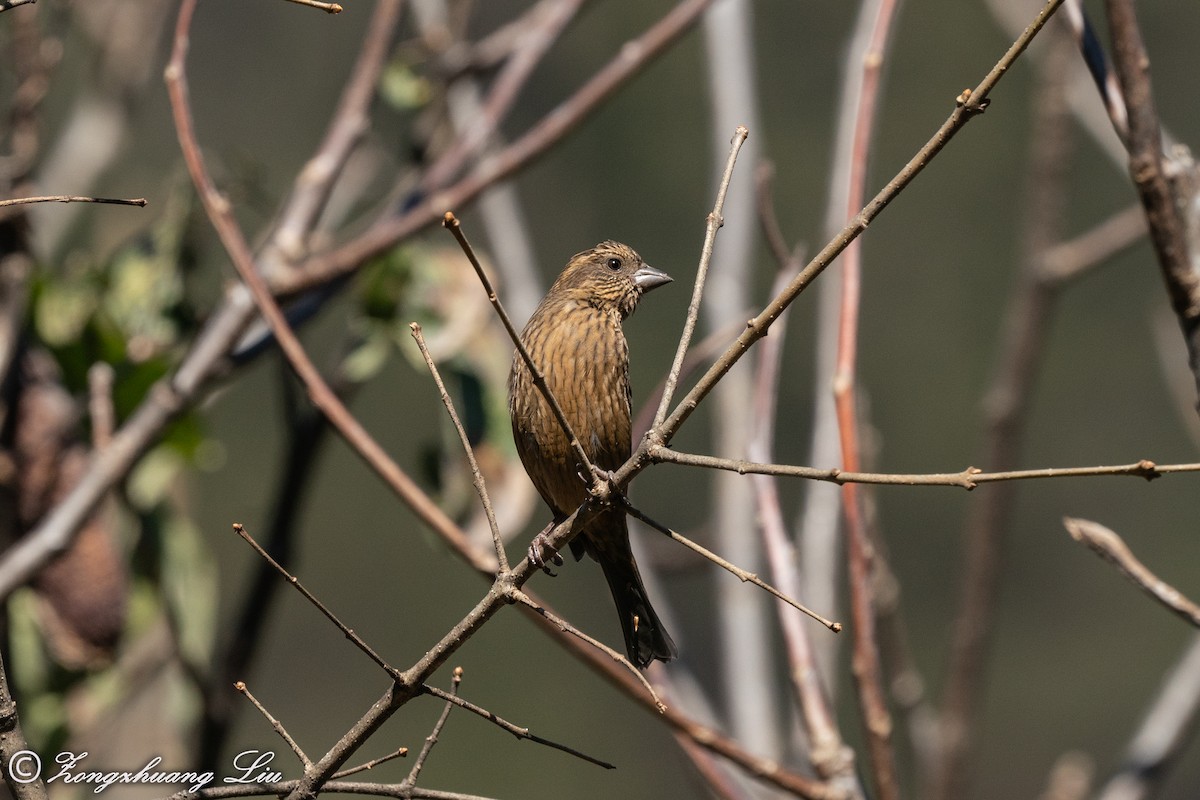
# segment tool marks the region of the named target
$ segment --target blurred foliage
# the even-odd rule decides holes
[[[49,752],[99,726],[110,725],[132,693],[140,691],[135,679],[147,640],[161,635],[165,614],[174,620],[182,655],[198,668],[210,662],[215,633],[217,573],[182,500],[179,485],[198,466],[212,466],[214,447],[200,413],[190,411],[173,422],[162,439],[137,464],[124,486],[125,511],[107,523],[118,527],[133,570],[128,588],[125,632],[111,668],[62,664],[46,646],[42,600],[34,590],[21,590],[8,608],[14,687],[30,706],[23,717],[28,738]],[[33,275],[28,333],[31,346],[44,345],[55,358],[63,387],[84,406],[91,365],[100,362],[113,367],[111,401],[118,426],[141,404],[153,383],[172,370],[198,329],[202,312],[191,304],[186,292],[187,273],[195,267],[195,239],[204,233],[191,186],[177,179],[153,223],[103,258],[82,250],[73,251],[61,269],[43,266]],[[81,413],[80,438],[88,438],[91,417]],[[180,718],[181,731],[190,718]]]

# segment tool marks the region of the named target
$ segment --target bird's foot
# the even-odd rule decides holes
[[[617,483],[614,472],[592,465],[592,472],[593,481],[590,490],[591,495],[602,503],[609,504],[618,503],[621,496],[621,490]]]
[[[550,546],[549,535],[557,524],[552,522],[534,537],[529,546],[527,555],[530,562],[542,571],[552,577],[558,576],[550,568],[547,561],[555,566],[562,566],[564,561],[557,551]]]

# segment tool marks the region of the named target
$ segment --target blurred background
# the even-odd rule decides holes
[[[252,595],[261,560],[230,531],[236,521],[262,542],[287,508],[287,560],[294,574],[394,666],[410,666],[474,605],[486,589],[335,434],[313,441],[305,393],[273,348],[238,365],[162,436],[105,507],[106,569],[108,631],[71,650],[50,579],[9,596],[6,662],[27,738],[40,753],[86,749],[107,766],[136,769],[153,753],[173,763],[216,763],[219,775],[241,750],[274,750],[285,778],[301,771],[267,723],[227,682],[207,684],[228,663],[313,758],[323,754],[387,688],[386,677],[294,591]],[[675,278],[628,321],[635,410],[648,400],[670,365],[734,126],[750,127],[727,206],[698,339],[716,331],[710,359],[767,300],[779,265],[761,236],[752,179],[764,163],[774,167],[769,195],[787,244],[814,254],[849,215],[829,208],[840,99],[858,3],[723,2],[498,194],[453,209],[494,272],[518,325],[571,255],[604,239],[621,239]],[[1005,314],[1038,223],[1037,187],[1054,180],[1050,244],[1084,232],[1137,201],[1119,147],[1062,19],[1055,19],[994,92],[988,112],[969,124],[864,234],[858,376],[868,468],[885,473],[954,472],[988,459],[986,395],[1002,352]],[[48,67],[28,172],[8,193],[147,197],[146,209],[57,204],[30,208],[23,225],[32,262],[22,338],[45,362],[23,368],[81,402],[93,362],[112,363],[118,425],[174,365],[236,276],[198,205],[180,157],[163,78],[177,6],[157,0],[46,0],[0,14],[0,99],[19,109],[23,45],[35,31]],[[1039,797],[1064,753],[1100,786],[1116,769],[1146,707],[1196,634],[1064,533],[1063,516],[1091,518],[1119,532],[1148,567],[1189,596],[1200,595],[1196,477],[1185,473],[1150,482],[1120,476],[1032,481],[1013,485],[966,797]],[[478,516],[459,446],[406,326],[421,320],[478,448],[516,558],[548,517],[515,462],[502,391],[511,349],[451,236],[432,227],[368,261],[302,325],[302,338],[373,436],[458,520]],[[612,772],[512,737],[468,713],[453,713],[419,785],[497,798],[703,796],[710,791],[661,723],[515,612],[503,611],[454,655],[464,697],[536,733],[618,765]],[[1046,326],[1017,456],[1020,468],[1196,460],[1195,390],[1151,247],[1140,239],[1064,286]],[[329,123],[376,4],[350,0],[336,17],[281,1],[204,0],[195,13],[188,64],[193,115],[204,154],[251,242],[259,245]],[[666,669],[684,707],[761,755],[807,771],[774,605],[756,589],[635,524],[642,563],[683,655]],[[444,37],[479,43],[535,7],[533,2],[413,2],[406,3],[367,135],[349,163],[312,248],[346,240],[414,194],[421,168],[447,146]],[[866,184],[868,198],[887,182],[945,120],[963,88],[976,85],[1038,10],[1038,3],[937,0],[901,4],[890,39]],[[940,705],[961,589],[967,520],[995,485],[969,492],[947,487],[875,487],[864,494],[899,590],[899,610],[928,703]],[[638,477],[631,498],[648,514],[768,578],[748,478],[659,464]],[[672,7],[670,3],[584,2],[522,89],[494,144],[517,139]],[[838,261],[792,307],[782,345],[773,458],[810,464],[818,403],[829,401],[832,375],[817,357],[822,285],[837,291]],[[1200,111],[1181,92],[1194,72],[1200,4],[1171,2],[1138,6],[1163,126],[1182,143],[1200,141]],[[672,444],[682,451],[745,457],[751,359],[733,371],[727,395],[708,399]],[[529,585],[575,625],[615,647],[621,639],[596,565],[568,561],[555,580],[539,575]],[[805,622],[826,660],[828,690],[864,776],[868,767],[848,663],[849,639]],[[442,707],[426,698],[397,713],[353,762],[420,745]],[[1053,176],[1038,164],[1037,106],[1048,77],[1062,81],[1049,105],[1065,112]],[[926,796],[919,735],[897,702],[896,741],[905,797]],[[798,479],[777,481],[784,516],[804,558],[804,519],[823,499]],[[1200,785],[1200,748],[1190,742],[1159,797],[1194,798]],[[839,577],[830,594],[799,597],[827,616],[849,622]],[[401,759],[371,771],[370,780],[401,781],[410,765]],[[496,72],[485,63],[457,83],[487,89]],[[22,122],[15,112],[5,141],[15,151]],[[96,422],[80,413],[75,435],[88,439]],[[1102,3],[1087,5],[1105,38]],[[823,545],[841,574],[840,544]]]

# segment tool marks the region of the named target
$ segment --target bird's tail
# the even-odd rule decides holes
[[[623,537],[606,537],[602,551],[596,553],[616,605],[629,659],[640,668],[644,668],[653,660],[669,661],[677,656],[677,647],[655,612],[649,600],[625,533]]]

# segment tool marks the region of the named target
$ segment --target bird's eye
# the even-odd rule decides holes
[[[620,270],[623,264],[620,258],[613,257],[608,259],[606,263],[608,268],[613,271],[617,271]]]

